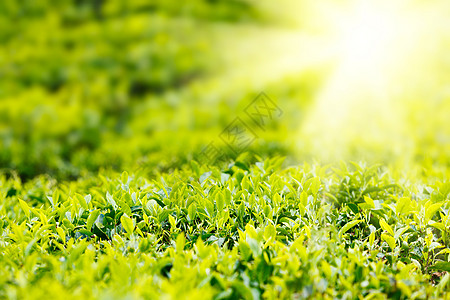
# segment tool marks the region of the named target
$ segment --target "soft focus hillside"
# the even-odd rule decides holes
[[[348,36],[346,29],[336,30],[344,20],[353,18],[355,3],[331,3],[323,7],[313,3],[284,1],[278,5],[263,1],[191,1],[184,3],[165,1],[61,1],[51,4],[47,1],[4,1],[0,4],[1,40],[0,123],[0,165],[5,172],[14,172],[26,180],[43,173],[62,178],[77,178],[86,171],[96,172],[100,167],[118,170],[143,168],[149,172],[176,168],[197,155],[237,117],[250,126],[259,138],[247,148],[260,156],[287,155],[293,163],[315,158],[330,160],[363,158],[381,162],[401,161],[409,167],[413,163],[446,166],[448,161],[449,61],[447,55],[450,42],[445,2],[396,5],[383,2],[368,8],[369,14],[380,26],[393,20],[399,29],[380,54],[373,49],[391,29],[371,32],[372,23],[350,24],[350,28],[363,27],[363,39],[354,46],[356,54],[341,47],[341,36]],[[284,113],[261,129],[251,121],[245,110],[262,90]],[[216,147],[229,149],[221,143]],[[228,157],[233,158],[237,153],[231,152]]]
[[[20,4],[14,1],[3,1],[0,8],[2,25],[1,98],[1,166],[7,173],[11,171],[26,179],[45,173],[61,178],[76,178],[86,171],[97,171],[100,167],[118,170],[141,167],[149,170],[179,167],[197,153],[242,111],[239,104],[249,102],[262,89],[243,85],[234,88],[222,75],[225,69],[240,67],[226,64],[224,58],[244,36],[234,40],[234,35],[242,29],[253,31],[264,24],[262,12],[249,3],[238,1],[191,1],[185,4],[163,1],[62,1],[56,4],[45,1],[29,1]],[[287,118],[271,128],[272,134],[284,136],[288,126],[292,129],[298,125]],[[262,153],[286,152],[286,146],[278,140],[271,145],[266,141]],[[314,79],[302,78],[302,94],[310,95]],[[292,87],[274,84],[279,95],[285,97],[293,93]],[[305,104],[292,101],[283,110],[296,108]],[[230,49],[219,47],[219,42],[230,43]]]

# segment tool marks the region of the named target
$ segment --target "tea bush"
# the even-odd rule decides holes
[[[416,299],[440,298],[447,292],[450,277],[448,217],[450,184],[440,182],[424,185],[401,185],[398,178],[391,178],[384,167],[377,166],[369,168],[357,164],[343,165],[336,169],[306,164],[300,167],[280,168],[283,159],[277,157],[249,165],[244,162],[231,163],[225,170],[192,162],[191,166],[171,173],[163,173],[154,181],[138,174],[103,174],[75,182],[59,183],[43,176],[24,183],[18,178],[1,177],[1,272],[0,293],[2,297],[26,299],[46,297],[65,298],[158,298],[271,299],[275,298]]]

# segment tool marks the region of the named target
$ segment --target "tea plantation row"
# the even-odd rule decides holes
[[[437,182],[427,184],[411,183],[391,177],[387,169],[379,166],[367,167],[355,164],[345,165],[336,168],[307,165],[281,169],[282,158],[273,158],[250,165],[236,161],[224,169],[211,168],[192,162],[190,167],[169,174],[161,173],[157,180],[150,180],[141,175],[106,173],[62,184],[43,175],[23,184],[19,178],[1,176],[0,181],[0,297],[13,299],[70,298],[122,299],[157,298],[190,299],[283,299],[287,298],[342,299],[422,299],[441,298],[449,289],[449,200],[450,184]]]

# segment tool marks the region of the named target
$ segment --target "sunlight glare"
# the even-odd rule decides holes
[[[434,29],[427,27],[425,19],[412,4],[401,1],[355,1],[337,12],[333,11],[327,17],[331,34],[327,39],[331,41],[328,47],[336,66],[317,95],[310,113],[302,125],[299,147],[305,147],[303,140],[311,142],[317,153],[331,159],[341,158],[350,151],[349,145],[361,149],[365,146],[385,148],[392,152],[388,155],[404,154],[408,143],[401,141],[405,135],[405,114],[401,113],[402,102],[405,97],[405,92],[411,95],[413,88],[408,80],[412,73],[416,73],[415,66],[424,56],[423,38],[431,33]]]
[[[338,24],[339,33],[338,34],[338,47],[343,64],[356,66],[368,70],[372,68],[376,68],[379,64],[385,63],[391,51],[396,48],[395,38],[398,34],[398,16],[390,15],[389,11],[377,10],[372,7],[366,2],[362,2],[357,4],[349,16],[342,19]]]

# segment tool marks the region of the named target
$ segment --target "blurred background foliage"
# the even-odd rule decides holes
[[[360,159],[413,166],[426,171],[431,167],[446,170],[450,163],[449,85],[449,27],[443,12],[448,6],[444,0],[426,4],[417,1],[415,10],[428,13],[423,19],[434,21],[439,30],[432,31],[435,37],[424,41],[429,46],[410,60],[398,65],[395,70],[380,68],[389,84],[379,86],[388,92],[380,103],[374,94],[352,92],[362,88],[350,80],[339,84],[345,91],[336,95],[335,105],[325,96],[333,77],[339,75],[340,61],[332,50],[333,39],[327,30],[334,27],[324,10],[346,11],[352,1],[331,1],[326,9],[312,1],[284,1],[279,2],[242,0],[143,1],[71,0],[60,1],[40,0],[19,1],[3,0],[0,4],[0,140],[0,168],[5,172],[15,172],[25,180],[44,173],[61,179],[72,179],[100,169],[141,169],[149,175],[179,167],[198,156],[211,141],[218,141],[220,133],[237,117],[252,125],[244,110],[262,90],[282,109],[283,114],[262,129],[252,126],[259,138],[244,150],[265,157],[278,154],[288,156],[288,163],[310,160]],[[416,36],[425,37],[436,27],[419,23]],[[375,68],[353,64],[351,68],[364,71],[358,76],[374,79],[363,72]],[[232,159],[241,154],[230,152],[219,140],[218,147]],[[364,101],[341,100],[347,94]],[[340,114],[338,107],[346,107],[347,114]],[[328,119],[338,120],[327,124]]]

